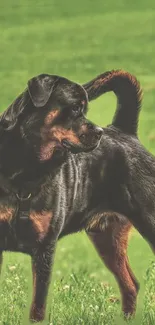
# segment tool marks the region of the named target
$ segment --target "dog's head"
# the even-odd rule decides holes
[[[33,147],[36,156],[43,162],[51,159],[56,152],[64,151],[68,150],[74,153],[91,151],[98,145],[102,135],[102,129],[92,123],[86,119],[85,115],[87,111],[88,99],[87,94],[83,87],[62,77],[42,74],[28,81],[28,87],[24,93],[11,105],[1,118],[1,122],[6,130],[20,133],[21,138],[25,141],[26,145]]]

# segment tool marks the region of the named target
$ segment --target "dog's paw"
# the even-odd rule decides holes
[[[44,320],[45,316],[45,307],[39,308],[37,308],[34,304],[31,308],[30,315],[30,321],[34,323],[41,322]]]

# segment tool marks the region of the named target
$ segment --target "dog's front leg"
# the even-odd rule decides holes
[[[1,272],[3,260],[3,256],[1,251],[0,254],[0,274]]]
[[[48,292],[48,286],[49,288],[51,270],[54,254],[56,244],[56,240],[53,243],[47,246],[41,247],[33,252],[32,259],[33,282],[33,300],[30,313],[30,320],[33,322],[38,322],[44,320],[45,314],[46,304],[46,300]]]

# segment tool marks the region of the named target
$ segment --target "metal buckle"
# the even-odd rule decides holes
[[[30,199],[30,198],[32,195],[30,192],[27,197],[21,197],[17,194],[19,193],[16,193],[16,197],[21,201],[25,201],[29,199]]]

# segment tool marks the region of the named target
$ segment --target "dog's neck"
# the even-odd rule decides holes
[[[7,193],[12,191],[17,192],[22,189],[26,188],[31,191],[31,189],[37,188],[39,184],[43,183],[46,177],[50,176],[49,175],[54,177],[55,173],[57,173],[61,166],[65,163],[66,159],[66,155],[62,155],[54,157],[51,160],[44,163],[40,162],[36,158],[31,152],[27,151],[27,153],[23,149],[21,145],[20,148],[14,147],[16,148],[11,148],[14,154],[10,155],[9,150],[7,147],[4,151],[0,150],[0,188]],[[20,156],[18,155],[20,151]]]

